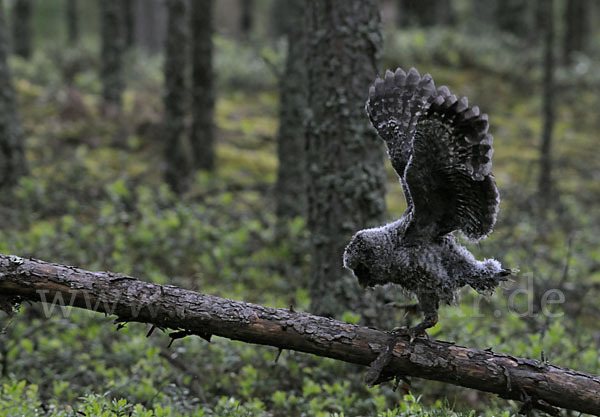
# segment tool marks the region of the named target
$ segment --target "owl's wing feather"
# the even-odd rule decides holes
[[[488,132],[488,115],[481,114],[477,106],[470,106],[466,98],[457,99],[445,86],[436,90],[430,75],[421,76],[414,68],[407,74],[397,69],[395,73],[387,71],[384,79],[377,79],[370,91],[366,109],[373,125],[388,145],[388,152],[393,166],[400,177],[412,216],[411,224],[406,233],[407,238],[434,238],[459,229],[469,238],[477,241],[490,233],[495,222],[499,203],[498,192],[491,173],[492,137]]]
[[[436,91],[432,78],[428,73],[421,77],[417,70],[412,67],[407,74],[399,67],[395,72],[387,71],[384,78],[378,78],[370,89],[365,109],[369,116],[372,124],[380,136],[386,142],[391,162],[398,175],[402,178],[408,157],[403,145],[408,144],[405,140],[413,135],[417,122],[422,111],[429,106],[428,102]]]
[[[486,114],[480,114],[478,106],[470,106],[466,97],[458,99],[443,87],[438,90],[431,103],[418,120],[412,142],[412,153],[404,173],[404,178],[412,198],[414,207],[413,221],[406,234],[420,235],[427,233],[434,238],[459,229],[470,239],[477,240],[485,237],[491,232],[496,220],[499,203],[499,196],[491,171],[492,146],[493,138],[488,132],[489,123]]]

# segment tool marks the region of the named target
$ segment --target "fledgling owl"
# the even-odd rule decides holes
[[[469,285],[481,294],[490,294],[512,271],[502,268],[498,261],[491,259],[479,261],[465,248],[458,243],[452,232],[460,231],[469,239],[477,241],[490,234],[495,222],[499,204],[499,194],[491,173],[492,137],[488,132],[488,119],[486,114],[480,114],[478,106],[469,106],[466,97],[459,99],[444,86],[436,89],[432,77],[428,74],[422,76],[412,67],[407,75],[402,69],[387,71],[383,79],[378,78],[370,89],[366,109],[372,124],[387,144],[389,158],[400,179],[408,207],[400,219],[385,226],[358,231],[345,249],[344,266],[352,271],[364,287],[394,283],[417,297],[425,320],[407,331],[412,339],[437,322],[439,302],[454,303],[458,288]]]

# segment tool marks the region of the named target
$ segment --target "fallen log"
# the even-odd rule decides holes
[[[391,346],[393,350],[379,380],[388,380],[395,376],[425,378],[498,394],[500,397],[524,402],[524,408],[537,408],[554,414],[557,407],[600,415],[600,377],[535,360],[514,357],[504,354],[461,347],[448,342],[418,338],[410,343],[408,338],[400,337],[392,344],[392,337],[388,332],[285,309],[278,309],[211,296],[173,286],[147,283],[126,275],[107,272],[92,272],[73,267],[0,254],[0,308],[6,310],[8,304],[25,300],[47,302],[73,306],[117,316],[118,322],[144,322],[160,328],[174,329],[173,338],[195,334],[208,340],[214,335],[250,343],[267,345],[304,352],[357,364],[368,366]]]

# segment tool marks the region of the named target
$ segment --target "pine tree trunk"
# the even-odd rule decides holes
[[[287,34],[290,28],[289,25],[293,22],[297,21],[298,16],[289,12],[288,2],[274,1],[271,6],[269,16],[270,28],[271,34],[275,37],[287,36]],[[296,0],[292,0],[293,3]]]
[[[398,10],[398,25],[403,28],[413,26],[426,27],[436,25],[451,25],[455,19],[454,12],[451,0],[397,0]]]
[[[161,0],[134,0],[134,13],[135,17],[134,38],[137,43],[151,53],[157,53],[163,50],[166,37],[166,11],[164,2]]]
[[[101,65],[101,77],[103,85],[103,97],[106,104],[113,108],[121,108],[122,92],[124,87],[122,70],[123,52],[124,48],[122,22],[121,0],[100,0],[101,12],[101,34],[102,38]]]
[[[188,139],[185,135],[185,112],[187,107],[185,77],[187,58],[188,34],[186,16],[186,0],[167,0],[168,15],[164,73],[165,79],[164,114],[164,129],[166,166],[166,181],[174,191],[180,193],[186,190],[188,184],[193,161],[191,154],[192,150]]]
[[[122,17],[124,45],[126,48],[130,48],[134,45],[135,25],[134,0],[122,0]]]
[[[192,51],[192,116],[191,143],[193,150],[195,168],[210,171],[214,169],[215,165],[214,134],[214,81],[212,61],[212,36],[213,32],[212,23],[213,0],[194,0],[191,5]]]
[[[5,29],[6,27],[4,15],[4,9],[0,2],[0,190],[4,191],[14,185],[20,177],[27,171],[23,145],[24,137],[19,117],[15,93],[12,84],[10,70],[8,64],[8,37]]]
[[[254,0],[240,0],[240,18],[239,22],[240,27],[240,31],[246,40],[249,36],[253,27],[254,21]]]
[[[363,108],[369,88],[378,73],[378,62],[382,40],[380,29],[379,1],[374,0],[308,0],[307,5],[307,31],[308,105],[311,114],[307,124],[308,224],[311,235],[311,310],[317,314],[338,317],[346,310],[367,314],[362,308],[365,292],[360,289],[355,278],[343,268],[342,257],[345,246],[355,231],[365,227],[380,224],[385,207],[385,179],[382,144],[369,124]]]
[[[306,215],[306,175],[305,138],[306,132],[304,124],[305,113],[307,104],[306,83],[306,68],[305,64],[306,52],[304,34],[304,0],[293,0],[285,3],[289,18],[286,26],[288,47],[285,71],[280,81],[280,98],[278,144],[278,169],[277,182],[275,190],[276,202],[276,213],[279,219],[283,220]]]
[[[541,203],[541,207],[546,207],[546,203],[552,201],[552,157],[551,150],[554,121],[554,65],[555,67],[553,48],[554,50],[554,27],[553,20],[554,0],[538,0],[544,29],[543,97],[543,116],[542,136],[540,150],[539,194]]]
[[[563,49],[563,61],[565,65],[569,65],[572,61],[574,51],[575,52],[581,52],[585,50],[588,27],[587,19],[588,17],[588,6],[586,0],[567,0],[566,4],[565,23],[565,29]]]
[[[70,45],[76,45],[79,41],[80,34],[79,27],[78,8],[77,4],[78,0],[67,0],[66,7],[66,17],[68,40]]]
[[[472,27],[478,31],[485,27],[490,27],[497,24],[495,17],[497,6],[497,2],[502,0],[472,0],[470,5],[471,7],[471,18],[469,22],[472,26]]]
[[[16,0],[14,4],[13,13],[13,48],[15,54],[24,58],[27,59],[31,56],[32,46],[32,0]]]
[[[535,7],[535,3],[524,0],[498,0],[496,3],[496,9],[495,11],[497,27],[501,30],[512,34],[521,39],[526,40],[532,31],[533,14]],[[545,7],[549,7],[547,4]]]

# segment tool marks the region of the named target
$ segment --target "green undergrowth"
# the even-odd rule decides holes
[[[229,298],[304,311],[309,310],[309,253],[305,221],[296,218],[276,233],[272,188],[276,170],[277,93],[275,73],[282,63],[281,44],[267,48],[243,47],[225,38],[216,40],[219,91],[216,109],[217,139],[217,172],[196,175],[192,188],[183,196],[175,196],[162,181],[163,161],[161,131],[161,60],[131,51],[123,114],[108,119],[99,109],[99,85],[93,48],[85,46],[78,51],[38,50],[30,63],[17,59],[12,63],[26,134],[30,172],[9,196],[3,196],[0,217],[0,252],[89,268],[125,273],[152,282],[175,285]],[[517,413],[518,405],[484,393],[413,378],[411,392],[385,385],[370,389],[363,385],[364,368],[304,354],[251,345],[214,337],[210,344],[193,336],[171,342],[168,334],[157,330],[147,338],[148,326],[132,323],[118,330],[111,317],[71,308],[67,306],[24,303],[14,318],[0,317],[0,416],[383,416],[509,416]],[[403,32],[387,42],[386,66],[417,66],[488,112],[495,141],[494,171],[503,199],[496,232],[487,240],[469,246],[478,258],[493,256],[521,271],[491,298],[482,298],[466,290],[458,306],[442,307],[440,322],[429,334],[463,345],[546,361],[592,373],[600,373],[597,292],[600,285],[600,238],[598,234],[598,160],[595,152],[600,125],[593,109],[598,107],[597,93],[583,89],[561,95],[558,101],[554,151],[556,195],[545,211],[536,205],[536,181],[541,105],[537,74],[518,82],[505,75],[503,65],[490,73],[493,55],[476,53],[489,47],[484,38],[472,47],[453,48],[464,38],[447,38],[435,32]],[[406,207],[395,176],[388,163],[388,217],[395,220]],[[566,296],[565,303],[543,303],[544,293],[557,288]],[[509,44],[500,51],[497,60],[516,54]],[[518,55],[519,63],[533,58]]]

